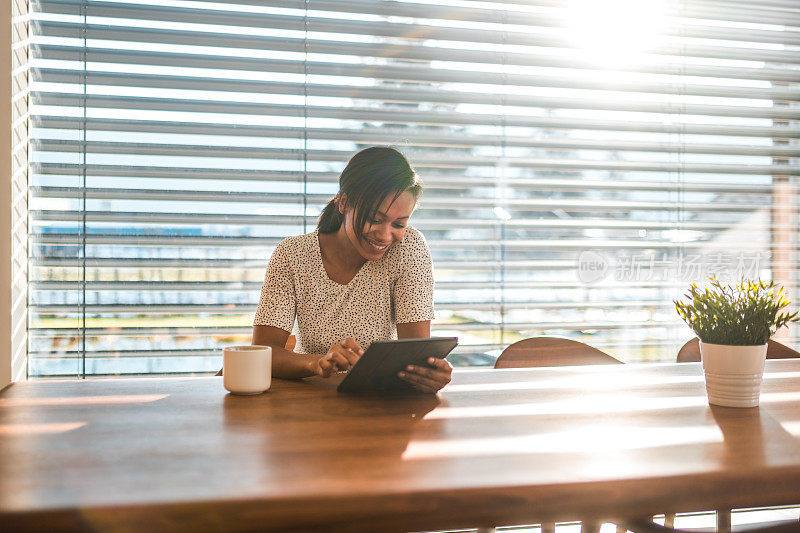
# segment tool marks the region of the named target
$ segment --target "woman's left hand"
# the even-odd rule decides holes
[[[417,389],[423,392],[434,393],[438,391],[450,382],[453,367],[446,359],[432,357],[427,360],[431,367],[424,366],[410,365],[403,371],[399,372],[399,377],[410,383]]]

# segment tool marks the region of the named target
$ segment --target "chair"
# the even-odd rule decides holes
[[[288,350],[293,350],[296,344],[296,339],[295,335],[289,335],[286,342],[285,347]],[[221,369],[214,375],[217,376],[222,376],[223,374],[223,369]]]
[[[777,341],[770,339],[768,342],[766,358],[774,359],[800,358],[800,352],[797,351]],[[676,360],[679,362],[700,362],[701,358],[699,342],[699,338],[695,337],[684,344],[679,351]],[[731,525],[731,509],[719,509],[715,511],[717,516],[717,531],[730,531]],[[675,513],[668,513],[665,518],[665,522],[669,528],[674,524]],[[791,524],[800,532],[800,527],[795,521]],[[669,529],[662,528],[660,531],[669,531]]]
[[[567,366],[616,364],[622,364],[622,362],[600,350],[584,343],[564,338],[554,337],[534,337],[519,341],[505,348],[494,364],[494,369],[511,368]],[[581,527],[582,532],[598,532],[601,524],[591,523],[584,523]],[[553,533],[555,529],[555,523],[542,523],[542,533]],[[479,529],[480,533],[492,530]]]
[[[583,343],[568,339],[556,337],[534,337],[519,341],[507,347],[497,359],[494,368],[515,368],[615,364],[622,364],[622,362],[598,349]]]
[[[767,359],[774,359],[800,358],[800,352],[797,351],[777,341],[769,339],[767,349]],[[699,343],[699,339],[695,337],[684,344],[679,351],[677,357],[677,362],[701,362]]]

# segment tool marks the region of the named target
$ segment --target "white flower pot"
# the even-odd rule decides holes
[[[702,363],[705,375],[706,388],[709,404],[732,407],[755,407],[759,405],[759,397],[767,350],[767,344],[754,346],[740,346],[709,344],[700,342],[700,347]]]

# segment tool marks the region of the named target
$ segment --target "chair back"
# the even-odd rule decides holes
[[[556,337],[534,337],[519,341],[507,347],[497,359],[494,368],[515,368],[565,366],[615,364],[622,364],[622,362],[598,349],[578,341]]]
[[[796,358],[800,357],[800,352],[797,351],[777,341],[770,339],[768,342],[766,359],[777,359]],[[684,344],[679,351],[677,357],[677,362],[701,362],[701,357],[699,343],[699,339],[695,337]]]

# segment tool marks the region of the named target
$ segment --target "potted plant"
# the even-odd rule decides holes
[[[709,288],[701,289],[694,282],[685,296],[687,301],[674,300],[677,313],[699,337],[701,355],[709,404],[736,407],[754,407],[758,405],[768,341],[777,330],[791,322],[798,321],[798,312],[783,311],[790,303],[782,287],[774,282],[745,280],[733,285],[724,285],[711,276]]]

